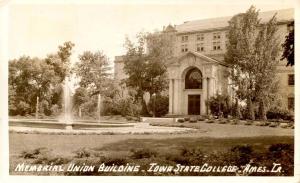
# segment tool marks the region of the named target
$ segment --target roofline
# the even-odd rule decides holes
[[[193,33],[203,33],[207,32],[222,31],[227,30],[229,26],[225,26],[227,27],[220,27],[209,29],[196,30],[186,31],[178,31],[177,30],[176,35],[178,35]],[[295,21],[293,20],[286,20],[282,21],[278,21],[277,24],[278,25],[287,24]]]
[[[210,61],[223,66],[228,67],[229,67],[229,65],[223,62],[212,58],[197,52],[192,51],[188,51],[188,52],[183,55],[182,55],[177,58],[178,60],[188,55],[188,54],[192,54],[198,57],[203,58]]]

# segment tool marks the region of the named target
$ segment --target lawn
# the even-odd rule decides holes
[[[270,156],[267,152],[269,148],[272,144],[290,144],[293,148],[294,140],[293,136],[268,136],[250,137],[228,138],[220,138],[204,137],[197,133],[191,134],[166,134],[130,135],[64,135],[42,134],[26,134],[10,133],[10,170],[11,174],[16,174],[13,170],[18,163],[23,162],[35,162],[44,163],[38,159],[27,159],[21,156],[22,152],[30,152],[35,149],[45,147],[47,151],[51,152],[51,157],[59,157],[63,164],[71,161],[82,162],[106,162],[123,163],[132,162],[144,165],[150,162],[161,162],[169,164],[181,162],[192,163],[199,163],[199,156],[195,160],[187,155],[182,156],[182,150],[187,149],[187,152],[191,151],[194,152],[194,148],[200,149],[203,154],[209,157],[215,156],[217,154],[220,162],[225,162],[224,157],[226,157],[233,147],[248,145],[253,149],[253,158],[261,157],[257,155],[265,152],[264,157]],[[291,158],[286,164],[292,165]],[[289,157],[294,156],[290,152]],[[223,152],[227,155],[222,156]],[[148,175],[156,175],[154,174],[145,174]],[[187,160],[182,158],[190,158]],[[280,158],[276,158],[280,161]]]

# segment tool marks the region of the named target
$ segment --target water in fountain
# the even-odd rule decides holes
[[[63,89],[63,114],[61,119],[59,120],[66,124],[66,129],[72,129],[72,125],[73,121],[72,116],[72,109],[71,92],[70,83],[69,78],[66,78],[64,82]]]
[[[98,97],[97,108],[97,112],[98,122],[100,122],[101,114],[100,115],[101,111],[101,96],[99,92]]]

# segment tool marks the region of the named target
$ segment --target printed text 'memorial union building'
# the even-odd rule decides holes
[[[173,37],[173,49],[174,59],[167,65],[169,84],[169,115],[192,115],[207,114],[206,100],[217,93],[226,93],[231,95],[231,87],[229,84],[229,79],[225,73],[228,68],[224,62],[224,55],[226,51],[226,46],[228,27],[228,22],[232,17],[222,17],[218,18],[190,21],[174,26],[168,26],[164,28],[163,32]],[[290,66],[286,67],[286,61],[280,61],[276,71],[279,81],[280,86],[279,91],[283,107],[289,109],[294,109],[294,68]],[[270,20],[275,13],[277,13],[276,17],[278,22],[278,35],[282,44],[285,40],[285,37],[293,27],[294,17],[294,13],[293,9],[280,10],[264,12],[260,12],[259,16],[261,23],[265,23]],[[123,72],[124,61],[122,56],[117,56],[115,60],[115,78],[118,83],[127,76]],[[195,79],[201,81],[201,83],[194,83]]]

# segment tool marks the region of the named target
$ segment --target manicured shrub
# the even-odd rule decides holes
[[[222,116],[226,117],[230,114],[231,108],[229,104],[229,101],[230,99],[228,95],[222,95],[218,94],[215,96],[210,98],[206,103],[209,108],[211,112],[214,116]]]
[[[229,157],[227,157],[232,163],[233,161],[235,165],[239,166],[247,164],[250,161],[253,150],[251,146],[249,145],[238,145],[233,147],[232,147],[230,151],[229,152]]]
[[[159,95],[155,95],[157,96],[152,96],[152,97],[148,105],[150,109],[152,112],[154,111],[156,117],[160,117],[166,115],[168,113],[169,107],[169,97],[167,96]],[[155,107],[154,106],[154,101],[155,103]],[[155,111],[154,110],[155,109]]]
[[[190,119],[190,117],[184,117],[185,122],[186,121],[189,121]]]
[[[82,148],[76,151],[75,152],[75,157],[78,158],[86,158],[91,156],[91,152],[85,148]]]
[[[197,122],[197,118],[193,117],[191,118],[190,118],[189,122],[192,123],[196,123]]]
[[[249,120],[245,122],[244,125],[252,125],[253,123],[254,122]]]
[[[236,125],[239,123],[239,119],[236,119],[232,120],[233,121],[229,124]]]
[[[276,127],[280,124],[277,122],[271,122],[273,123],[269,124],[269,127]]]
[[[39,155],[48,153],[50,151],[46,148],[37,148],[37,149],[22,151],[20,157],[21,157],[25,159],[33,159],[38,157]]]
[[[139,116],[141,114],[142,108],[142,104],[134,101],[133,98],[132,98],[128,97],[130,98],[120,99],[116,105],[117,111],[123,116]]]
[[[186,122],[185,121],[185,120],[181,118],[176,121],[180,123]]]
[[[206,119],[204,117],[200,116],[198,117],[198,121],[204,121]]]
[[[293,114],[289,111],[288,110],[277,107],[276,107],[269,109],[269,111],[267,113],[267,118],[270,119],[275,119],[292,120],[293,118]]]
[[[227,120],[225,119],[220,119],[218,123],[221,124],[226,124],[227,122]]]
[[[204,122],[209,123],[214,123],[214,120],[207,120]]]
[[[143,149],[133,150],[131,150],[133,154],[130,156],[134,159],[139,159],[148,158],[155,157],[157,156],[157,152],[153,150],[145,148],[141,148]]]

